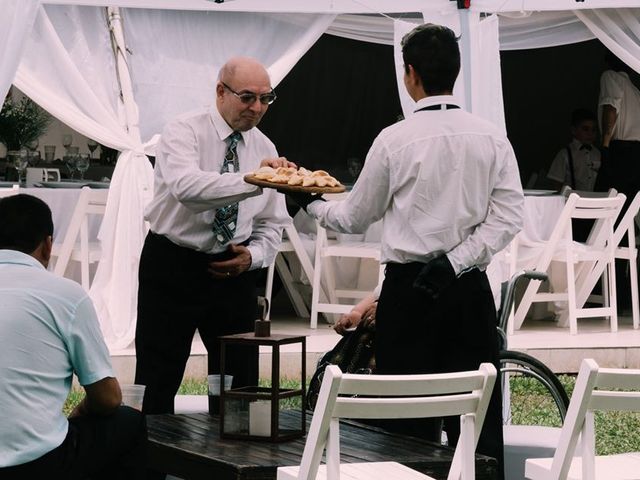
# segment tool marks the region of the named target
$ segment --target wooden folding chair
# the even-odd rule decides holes
[[[571,192],[549,240],[544,246],[533,269],[542,272],[547,272],[552,260],[566,263],[567,287],[566,292],[546,293],[538,293],[541,281],[531,280],[517,308],[511,325],[518,330],[523,322],[524,318],[532,303],[537,302],[564,301],[568,303],[569,328],[571,334],[577,334],[577,318],[605,316],[610,318],[611,331],[617,331],[617,306],[615,300],[615,273],[613,227],[626,198],[622,193],[614,197],[596,198],[585,198]],[[578,302],[576,292],[581,289],[593,268],[600,261],[606,265],[609,280],[608,284],[610,305],[599,308],[584,308],[584,303]],[[575,218],[596,220],[586,243],[580,243],[573,240],[571,220]]]
[[[496,368],[491,364],[483,363],[477,371],[420,375],[375,375],[343,374],[337,366],[331,365],[327,367],[307,438],[300,466],[278,467],[277,480],[352,479],[433,479],[428,476],[395,462],[340,463],[340,443],[339,418],[363,419],[384,418],[390,419],[439,417],[459,415],[461,419],[461,433],[448,476],[449,480],[469,480],[475,478],[475,450],[496,377]],[[326,465],[319,464],[326,449]]]
[[[62,241],[53,245],[52,255],[56,260],[53,272],[60,276],[64,275],[70,260],[81,262],[81,284],[87,292],[90,287],[89,265],[98,262],[101,256],[101,250],[99,242],[89,242],[88,215],[104,215],[109,189],[92,189],[88,187],[83,187],[77,202],[68,228]]]
[[[640,452],[603,456],[595,456],[595,434],[594,411],[640,411],[640,370],[599,368],[598,364],[592,359],[584,359],[581,366],[555,454],[552,458],[539,458],[527,459],[525,466],[525,477],[530,480],[594,480],[598,479],[615,480],[638,478],[640,470]],[[577,451],[578,438],[581,437],[581,448]]]

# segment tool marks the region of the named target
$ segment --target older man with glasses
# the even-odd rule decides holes
[[[253,330],[256,310],[256,272],[274,261],[283,229],[291,220],[286,211],[284,196],[273,190],[264,190],[245,183],[242,176],[263,166],[296,166],[277,154],[275,146],[256,126],[276,98],[267,70],[253,58],[237,57],[229,60],[220,70],[216,87],[216,106],[181,115],[165,127],[158,147],[155,168],[154,197],[145,214],[151,227],[142,252],[139,273],[138,313],[136,337],[136,383],[146,385],[143,412],[152,414],[173,412],[173,400],[183,376],[194,333],[198,330],[209,355],[209,372],[219,373],[218,336]],[[225,372],[233,376],[233,386],[257,385],[257,350],[236,348],[228,353]]]

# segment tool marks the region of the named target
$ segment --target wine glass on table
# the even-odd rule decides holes
[[[72,144],[72,135],[70,134],[65,134],[63,135],[62,136],[62,143],[68,153],[69,148]]]
[[[90,165],[90,154],[78,154],[75,164],[75,168],[79,171],[80,175],[80,180],[84,180],[84,176]]]
[[[29,159],[28,152],[26,149],[22,149],[11,157],[12,168],[15,168],[18,174],[18,183],[22,186],[25,175],[26,169],[28,166],[28,161]]]
[[[90,152],[90,159],[93,159],[93,154],[95,150],[96,150],[98,146],[98,142],[92,139],[88,139],[87,144],[88,148]]]
[[[68,153],[67,154],[63,156],[63,161],[68,171],[70,180],[73,180],[74,174],[76,167],[76,162],[78,154],[74,154]]]

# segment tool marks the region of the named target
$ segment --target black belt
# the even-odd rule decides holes
[[[149,230],[148,237],[153,241],[168,248],[172,248],[176,252],[180,251],[191,257],[199,257],[204,261],[210,262],[211,261],[220,261],[232,258],[234,256],[227,251],[212,254],[195,250],[189,247],[182,246],[178,245],[165,236],[161,234],[154,233],[153,231]],[[250,238],[244,241],[236,244],[238,245],[247,246],[250,242]]]
[[[459,109],[461,108],[457,105],[453,104],[436,104],[428,106],[419,109],[414,112],[416,112],[428,110],[444,110],[455,109]]]

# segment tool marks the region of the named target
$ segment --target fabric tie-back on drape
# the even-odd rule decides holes
[[[224,12],[208,13],[203,12],[125,9],[123,13],[124,27],[128,49],[133,53],[129,58],[136,97],[140,112],[140,123],[141,135],[144,139],[161,132],[164,125],[178,114],[215,102],[215,86],[219,68],[231,57],[237,55],[255,57],[268,68],[274,88],[335,19],[335,15],[297,14],[282,14]]]
[[[31,32],[39,5],[39,0],[0,0],[0,101],[4,101],[6,95],[13,81],[27,39]]]

